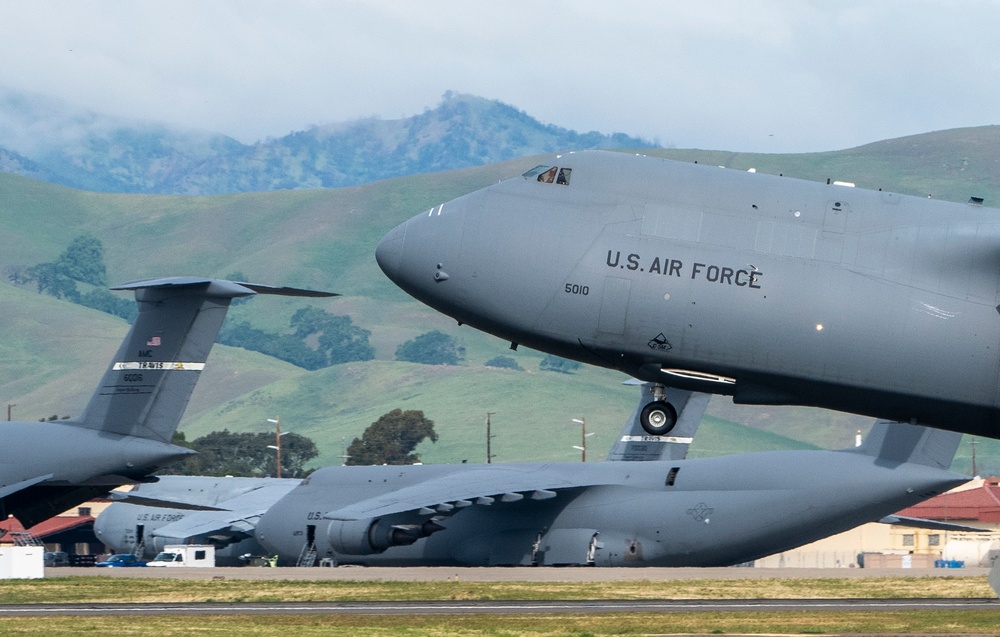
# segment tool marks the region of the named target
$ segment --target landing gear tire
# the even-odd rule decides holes
[[[677,421],[677,413],[674,407],[670,403],[663,401],[656,401],[648,404],[644,407],[640,415],[640,423],[642,427],[648,434],[657,436],[664,435],[673,429]]]

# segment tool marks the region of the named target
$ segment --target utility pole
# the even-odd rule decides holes
[[[591,433],[589,435],[586,431],[586,427],[585,416],[580,419],[572,419],[573,422],[581,425],[581,445],[579,446],[574,445],[573,448],[581,451],[581,461],[586,462],[586,438],[595,434]]]
[[[11,403],[7,403],[7,421],[12,421],[12,408],[16,406],[16,404]]]
[[[495,412],[487,412],[486,417],[486,446],[487,464],[491,464],[491,461],[494,456],[491,452],[491,441],[492,437],[491,430],[491,416],[495,414]]]
[[[268,419],[268,422],[271,422],[275,424],[276,434],[276,445],[268,445],[268,448],[276,449],[276,478],[282,478],[281,453],[281,438],[282,434],[280,426],[280,416],[277,415],[275,419]]]

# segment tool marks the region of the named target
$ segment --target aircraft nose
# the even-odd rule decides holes
[[[398,283],[401,258],[406,231],[406,222],[394,228],[381,239],[375,250],[376,261],[381,269],[390,280]]]

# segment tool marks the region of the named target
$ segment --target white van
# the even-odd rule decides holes
[[[147,563],[147,567],[215,567],[215,547],[210,545],[167,545],[153,560]]]

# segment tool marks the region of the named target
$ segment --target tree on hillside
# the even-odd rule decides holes
[[[307,346],[303,340],[292,334],[279,334],[265,331],[254,327],[246,321],[232,322],[227,318],[217,339],[220,344],[241,348],[262,353],[310,370],[315,370],[326,366],[326,360],[322,354]]]
[[[394,465],[413,464],[419,461],[419,456],[413,452],[417,445],[428,437],[433,443],[439,439],[433,428],[433,422],[425,417],[422,411],[413,410],[403,411],[398,408],[380,417],[364,431],[361,438],[355,438],[347,449],[346,464],[360,466],[389,464]]]
[[[130,323],[134,323],[138,315],[138,307],[132,298],[125,298],[115,295],[105,288],[94,288],[89,292],[82,294],[77,302],[81,305],[123,318]]]
[[[64,299],[74,302],[79,302],[80,294],[76,286],[76,282],[61,271],[57,263],[41,263],[27,269],[28,281],[36,281],[37,291],[60,299]]]
[[[523,371],[523,369],[512,356],[497,356],[484,362],[484,366],[497,368],[510,369],[518,371]]]
[[[400,345],[396,351],[396,360],[435,365],[441,364],[456,365],[465,358],[465,348],[460,346],[454,338],[437,330],[419,335],[415,338]]]
[[[551,371],[568,374],[572,374],[581,367],[581,363],[552,355],[546,355],[541,361],[539,367],[543,371]]]
[[[228,320],[224,323],[218,339],[219,343],[263,353],[306,369],[314,370],[341,363],[374,359],[374,347],[369,344],[370,331],[353,325],[349,316],[332,315],[318,308],[311,307],[298,310],[289,321],[294,333],[284,334],[269,332],[254,327],[246,321],[237,322]]]
[[[213,432],[187,443],[183,434],[179,431],[174,437],[173,443],[196,450],[198,454],[162,469],[159,473],[169,475],[190,475],[260,477],[276,475],[276,450],[267,447],[275,444],[274,433],[233,433],[225,430]],[[282,436],[281,448],[282,454],[282,477],[299,478],[308,475],[305,464],[318,455],[318,449],[310,438],[294,433],[287,433]]]
[[[106,268],[104,262],[104,249],[101,241],[88,233],[75,238],[55,262],[37,264],[27,270],[29,280],[36,281],[39,292],[49,294],[58,298],[64,298],[79,303],[80,295],[76,287],[77,282],[103,287],[107,285]]]
[[[56,262],[57,267],[65,276],[76,281],[102,287],[107,286],[107,277],[104,259],[104,247],[100,240],[88,233],[75,238],[61,255]]]
[[[328,365],[357,361],[365,361],[374,359],[374,347],[369,343],[370,331],[353,325],[350,317],[345,315],[332,315],[319,308],[307,307],[297,311],[291,319],[290,324],[295,330],[296,336],[302,339],[317,337],[317,350]]]

